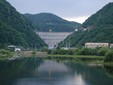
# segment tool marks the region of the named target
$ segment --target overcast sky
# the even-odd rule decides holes
[[[110,2],[113,2],[113,0],[6,0],[9,2],[21,13],[29,13],[34,14],[43,12],[47,12],[55,14],[63,18],[68,20],[80,22],[81,23],[85,21],[85,19],[86,19],[90,16],[95,13],[104,6]]]

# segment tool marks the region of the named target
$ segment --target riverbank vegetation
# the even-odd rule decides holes
[[[81,56],[85,56],[84,57],[85,58],[87,59],[88,58],[94,58],[96,55],[96,58],[101,58],[99,57],[103,58],[103,62],[107,63],[105,62],[109,63],[113,62],[113,49],[112,48],[108,48],[104,47],[105,48],[79,48],[66,50],[64,49],[58,49],[60,48],[56,49],[48,50],[48,54],[54,56],[69,56],[69,55],[73,57],[75,57],[79,56],[82,58]]]
[[[14,54],[15,53],[8,50],[2,49],[0,49],[0,60],[8,59],[9,58],[13,56]]]
[[[42,52],[40,51],[41,52],[37,51],[23,51],[19,52],[19,56],[22,57],[34,57],[32,56],[38,57],[42,57],[46,59],[46,58],[49,59],[65,60],[79,60],[85,62],[83,61],[88,62],[99,64],[113,65],[113,48],[86,48],[82,47],[84,48],[69,49],[68,50],[59,48],[55,49],[50,49],[42,50]],[[15,53],[16,52],[12,52],[8,50],[1,49],[0,52],[0,60],[7,59],[8,59],[14,55]]]

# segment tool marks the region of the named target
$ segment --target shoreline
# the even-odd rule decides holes
[[[0,61],[6,60],[10,60],[8,61],[22,58],[34,57],[48,59],[56,59],[57,60],[58,58],[59,62],[61,60],[72,60],[76,62],[76,60],[80,60],[80,62],[91,63],[93,65],[98,64],[110,66],[113,66],[113,62],[104,62],[104,58],[106,57],[102,56],[88,55],[60,55],[56,54],[58,55],[54,54],[48,54],[45,52],[36,52],[36,54],[31,53],[34,51],[28,51],[30,52],[26,51],[24,51],[18,54],[20,55],[17,55],[17,53],[14,53],[13,57],[8,57],[0,58]],[[25,55],[22,55],[23,54]]]

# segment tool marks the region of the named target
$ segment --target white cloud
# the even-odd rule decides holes
[[[82,17],[70,18],[63,18],[70,21],[73,21],[78,22],[82,24],[89,16],[82,16]]]
[[[113,0],[6,0],[8,1],[21,13],[34,13],[32,14],[43,12],[49,12],[60,16],[61,17],[68,17],[69,20],[73,20],[76,21],[74,20],[81,22],[81,23],[85,20],[83,19],[87,19],[83,16],[90,16],[95,13],[105,5],[110,2],[113,2]]]

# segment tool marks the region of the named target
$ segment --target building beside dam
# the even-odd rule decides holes
[[[87,48],[91,48],[102,47],[110,47],[110,44],[108,43],[93,43],[87,42],[89,43],[85,43],[85,47]]]
[[[85,47],[88,48],[95,48],[100,47],[98,48],[107,47],[113,48],[113,43],[102,43],[98,42],[98,43],[91,42],[87,42],[86,44],[85,42]]]
[[[36,32],[46,43],[50,49],[54,48],[58,46],[58,42],[59,43],[65,39],[65,38],[71,34],[73,33],[71,32]]]

